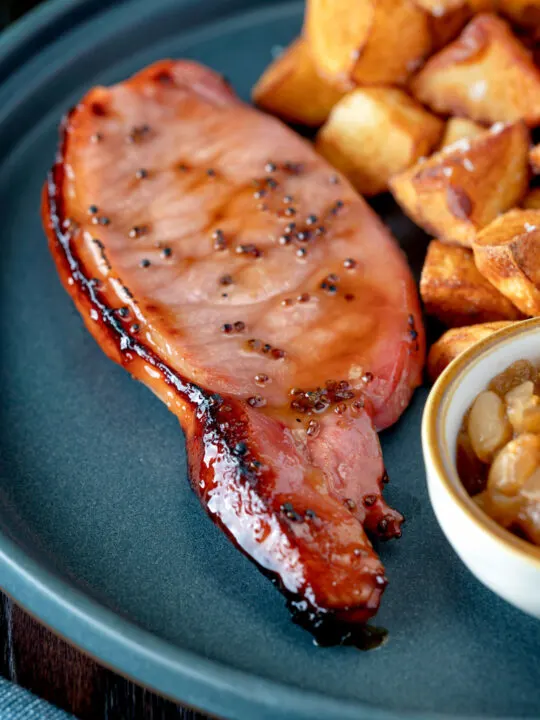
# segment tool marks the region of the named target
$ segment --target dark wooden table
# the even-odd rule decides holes
[[[55,705],[72,713],[82,720],[204,720],[203,716],[191,710],[182,708],[142,688],[102,667],[58,638],[30,617],[10,600],[0,593],[0,675],[26,688]],[[40,0],[0,0],[0,38],[2,29],[37,4]]]

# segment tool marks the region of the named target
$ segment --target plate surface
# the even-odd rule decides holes
[[[381,547],[390,580],[378,621],[390,630],[390,641],[376,652],[362,653],[350,648],[316,649],[309,635],[291,624],[281,596],[211,523],[188,487],[183,437],[175,419],[158,400],[107,359],[92,340],[58,281],[39,220],[40,187],[54,156],[60,116],[93,84],[118,81],[152,61],[168,56],[196,58],[226,74],[243,98],[278,47],[290,41],[300,28],[303,4],[238,0],[126,0],[122,2],[57,2],[33,14],[4,36],[0,56],[0,194],[2,229],[0,273],[0,585],[32,613],[105,663],[166,694],[228,718],[259,719],[451,717],[539,717],[540,707],[540,624],[507,605],[477,583],[453,553],[436,524],[427,496],[420,444],[420,419],[426,391],[421,389],[401,422],[381,438],[391,481],[387,497],[408,519],[402,540]],[[386,201],[378,204],[418,270],[427,240]]]

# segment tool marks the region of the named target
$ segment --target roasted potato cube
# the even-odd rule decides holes
[[[478,230],[486,225],[499,214],[518,204],[527,190],[529,133],[522,121],[508,126],[500,124],[469,140],[460,140],[392,178],[389,183],[392,193],[407,215],[428,232],[445,242],[470,246]]]
[[[473,243],[475,262],[480,272],[521,310],[526,315],[535,316],[540,314],[540,210],[512,210],[497,218],[480,232]]]
[[[530,163],[532,169],[535,174],[540,174],[540,145],[537,145],[531,149],[529,156]]]
[[[411,85],[413,93],[421,101],[440,113],[463,115],[480,122],[513,121],[523,118],[530,127],[540,124],[540,71],[534,64],[530,55],[505,21],[492,14],[483,14],[476,17],[466,26],[459,38],[431,58],[413,79]]]
[[[530,53],[534,63],[538,67],[540,67],[540,19],[536,27],[528,27],[515,28],[515,31],[520,40]]]
[[[253,89],[252,94],[254,102],[263,109],[288,121],[314,127],[318,127],[324,123],[333,107],[344,94],[319,75],[312,60],[307,42],[302,38],[298,38],[267,68]]]
[[[485,128],[474,122],[465,118],[452,117],[447,122],[446,126],[440,146],[441,148],[463,139],[472,138],[484,132]]]
[[[428,13],[428,19],[432,42],[431,52],[434,52],[447,44],[457,36],[472,15],[472,9],[466,0],[412,0],[417,5]]]
[[[503,320],[516,320],[523,317],[519,310],[488,281],[480,273],[475,266],[473,253],[470,249],[446,244],[433,240],[429,245],[420,281],[420,291],[425,307],[426,313],[438,317],[442,322],[451,327],[459,327],[473,324]]]
[[[429,153],[439,140],[443,126],[442,121],[432,115],[399,89],[369,87],[355,90],[345,96],[333,109],[327,122],[319,132],[316,142],[316,149],[351,180],[360,193],[371,196],[386,190],[390,176],[407,168],[420,157]]]
[[[450,13],[460,8],[467,7],[467,0],[413,0],[415,4],[422,8],[429,14],[435,17],[445,17]]]
[[[409,0],[309,0],[307,4],[305,30],[313,55],[314,60],[322,75],[338,83],[353,81],[359,84],[403,84],[429,53],[432,46],[427,13]]]
[[[429,17],[429,24],[432,42],[432,53],[436,52],[454,40],[462,30],[473,14],[469,5],[465,2],[453,9],[449,9],[441,15],[436,15],[436,6]]]
[[[500,321],[450,329],[444,333],[438,341],[433,344],[428,355],[427,366],[428,374],[432,381],[436,380],[449,364],[463,352],[476,343],[503,328],[514,324],[509,321]]]
[[[535,29],[540,27],[540,0],[499,0],[498,11],[509,18],[512,23],[521,27]]]
[[[520,206],[525,209],[531,209],[540,210],[540,187],[536,188],[532,188],[525,197]]]
[[[467,0],[467,4],[471,9],[474,14],[485,13],[490,13],[497,12],[499,0]]]

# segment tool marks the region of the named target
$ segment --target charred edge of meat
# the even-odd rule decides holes
[[[366,651],[378,648],[386,642],[389,632],[384,628],[364,623],[348,623],[322,609],[314,609],[304,597],[290,592],[283,588],[279,577],[262,569],[264,573],[286,598],[286,604],[294,623],[311,633],[316,645],[321,647],[346,646],[353,646],[362,651]]]
[[[71,233],[63,231],[65,217],[62,188],[64,179],[64,154],[67,127],[74,108],[64,118],[61,128],[61,140],[55,163],[47,178],[46,193],[49,221],[57,246],[61,251],[69,275],[77,285],[82,294],[86,295],[101,319],[102,326],[123,356],[127,352],[131,351],[158,370],[167,384],[171,386],[193,407],[196,419],[202,426],[201,438],[203,444],[218,435],[228,461],[237,471],[240,482],[253,480],[255,473],[253,463],[245,462],[245,456],[235,450],[244,439],[239,437],[227,437],[220,428],[217,415],[224,400],[217,394],[208,392],[199,386],[184,379],[162,362],[156,354],[126,332],[113,309],[98,298],[93,281],[83,270],[82,264],[70,245]],[[286,599],[286,603],[294,622],[310,632],[318,645],[327,646],[344,644],[353,645],[364,650],[376,647],[384,641],[387,631],[366,624],[348,623],[339,619],[331,612],[315,606],[303,597],[289,591],[284,585],[281,577],[261,566],[238,544],[218,517],[209,513],[229,538],[279,589]]]

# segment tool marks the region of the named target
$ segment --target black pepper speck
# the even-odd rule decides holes
[[[256,408],[260,407],[264,407],[266,405],[266,401],[263,397],[259,395],[254,395],[256,396],[249,397],[247,401],[250,406]]]
[[[303,169],[301,164],[299,163],[289,161],[284,164],[284,169],[289,172],[293,174],[299,174],[302,170]]]
[[[213,232],[212,237],[214,241],[214,249],[220,251],[226,249],[226,240],[223,232],[221,229],[217,229]]]
[[[295,511],[293,506],[291,502],[282,503],[281,510],[288,519],[294,522],[302,522],[302,517]]]
[[[135,226],[129,230],[128,236],[131,238],[137,238],[142,236],[146,234],[148,230],[149,229],[145,226]]]
[[[247,446],[245,442],[241,441],[236,444],[236,445],[234,449],[235,454],[242,456],[246,454],[247,452]]]

